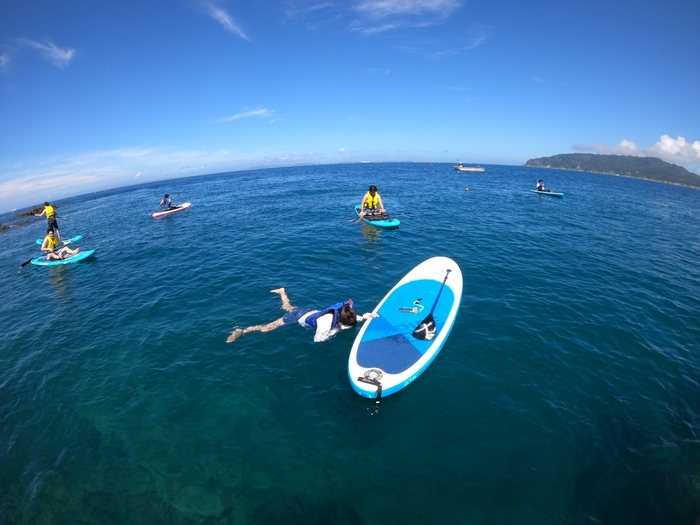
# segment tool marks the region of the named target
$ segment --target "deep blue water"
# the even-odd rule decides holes
[[[456,173],[446,164],[365,164],[272,169],[175,180],[91,194],[58,202],[63,237],[83,234],[82,249],[96,248],[96,258],[60,268],[18,267],[36,252],[35,240],[45,232],[45,219],[0,233],[0,316],[4,333],[0,345],[0,524],[425,524],[694,524],[700,512],[700,192],[675,186],[595,174],[488,165],[484,174]],[[356,333],[344,331],[326,343],[313,343],[313,333],[295,325],[225,343],[233,327],[270,322],[284,313],[272,288],[285,287],[295,306],[320,307],[352,297],[360,313],[371,310],[400,278],[421,261],[437,255],[452,257],[461,267],[465,288],[456,325],[438,358],[411,386],[382,400],[379,410],[354,392],[347,378],[347,358]],[[370,184],[376,184],[389,212],[402,212],[399,230],[383,231],[352,221],[354,208]],[[166,191],[192,209],[158,221],[148,217]],[[561,199],[530,193],[538,178],[567,196]]]

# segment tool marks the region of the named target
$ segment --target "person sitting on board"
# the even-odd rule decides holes
[[[172,202],[168,194],[165,194],[164,198],[162,200],[159,205],[162,210],[166,210],[170,208],[172,204]]]
[[[284,316],[268,324],[252,326],[243,329],[236,327],[227,339],[227,343],[233,342],[242,336],[253,331],[268,332],[287,324],[299,323],[303,326],[315,329],[314,342],[326,341],[341,329],[354,328],[356,323],[372,318],[380,317],[375,313],[366,313],[360,317],[352,307],[352,300],[345,301],[320,310],[315,310],[308,308],[299,308],[292,305],[284,288],[272,289],[271,293],[278,293],[282,301],[282,309],[287,312]]]
[[[44,240],[41,246],[41,251],[47,252],[46,260],[61,260],[75,255],[80,252],[80,247],[74,250],[66,246],[64,246],[59,249],[59,240],[54,235],[53,230],[49,228],[47,231],[47,235]]]
[[[368,192],[364,196],[360,205],[360,218],[366,215],[370,215],[385,214],[385,209],[381,197],[377,192],[377,188],[375,185],[371,185]]]
[[[550,190],[544,186],[543,181],[541,178],[537,183],[537,191],[551,192],[550,191],[552,190]]]
[[[45,214],[47,218],[48,224],[48,229],[55,230],[59,243],[61,240],[61,236],[57,221],[56,220],[56,215],[55,208],[48,203],[50,202],[44,202],[44,210],[39,214],[35,214],[35,216],[39,217]]]

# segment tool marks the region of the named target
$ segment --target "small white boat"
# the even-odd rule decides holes
[[[454,166],[454,170],[461,172],[483,172],[485,171],[478,163],[476,167],[470,166],[465,166],[460,162],[458,162],[458,165]]]

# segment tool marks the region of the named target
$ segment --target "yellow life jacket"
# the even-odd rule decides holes
[[[51,238],[48,234],[45,238],[45,241],[47,241],[47,248],[52,249],[57,248],[59,245],[58,239],[55,237]]]
[[[379,194],[375,192],[374,198],[368,191],[363,200],[363,207],[371,209],[377,209],[379,201]]]
[[[45,206],[46,216],[48,218],[55,216],[55,211],[53,207],[49,205],[50,206]]]

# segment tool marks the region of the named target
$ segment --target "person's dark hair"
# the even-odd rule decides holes
[[[44,205],[45,206],[49,206],[50,205],[49,202],[45,202]]]
[[[47,230],[47,234],[52,233],[53,231],[53,229],[52,228],[48,228]]]
[[[167,194],[165,194],[164,198],[169,198],[169,195]]]
[[[369,191],[375,191],[375,192],[377,191],[377,187],[374,185],[372,185],[369,187]]]
[[[337,323],[342,325],[354,328],[357,322],[357,316],[355,310],[347,304],[344,304],[341,308],[338,313]]]

